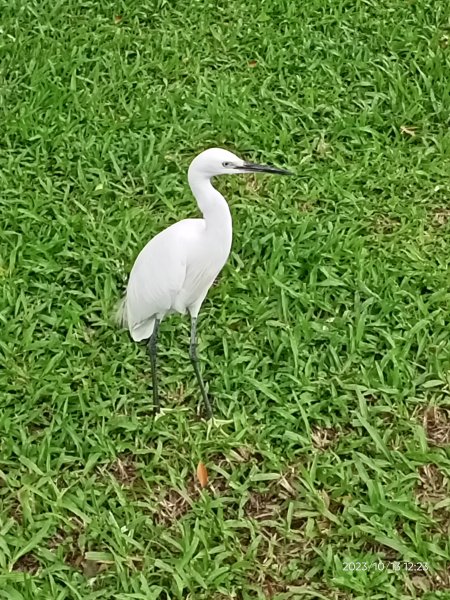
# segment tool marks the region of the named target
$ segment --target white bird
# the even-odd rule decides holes
[[[246,173],[292,174],[288,171],[269,166],[247,163],[226,149],[212,148],[201,153],[191,162],[188,172],[188,183],[204,218],[182,220],[170,226],[151,239],[139,254],[131,270],[126,293],[119,306],[117,317],[119,322],[128,329],[134,341],[149,340],[148,347],[152,369],[153,399],[155,413],[160,409],[157,385],[156,356],[158,331],[161,320],[169,313],[176,312],[183,314],[189,312],[191,320],[190,356],[200,388],[208,419],[213,414],[198,366],[196,325],[198,313],[209,289],[229,257],[232,241],[232,219],[226,199],[211,185],[211,178],[218,175]]]

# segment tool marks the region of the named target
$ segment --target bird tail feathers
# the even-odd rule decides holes
[[[153,332],[155,323],[155,318],[150,318],[138,323],[134,323],[130,326],[127,310],[126,294],[116,305],[115,309],[114,320],[119,327],[128,328],[130,331],[131,336],[134,341],[141,341],[150,338]]]
[[[134,325],[130,331],[131,336],[134,341],[139,341],[146,340],[150,338],[153,332],[155,323],[155,318],[151,318]]]
[[[126,303],[126,294],[116,305],[114,319],[116,324],[121,327],[128,328],[128,319]]]

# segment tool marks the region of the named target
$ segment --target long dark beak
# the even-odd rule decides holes
[[[236,166],[235,169],[243,173],[264,173],[284,175],[293,175],[293,173],[287,170],[274,167],[273,166],[256,164],[252,163],[246,163],[241,166]]]

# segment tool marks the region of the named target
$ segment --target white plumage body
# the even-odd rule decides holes
[[[133,339],[137,341],[149,338],[153,331],[155,318],[162,319],[167,313],[178,312],[184,315],[187,311],[197,313],[210,287],[228,259],[232,242],[231,228],[226,228],[218,232],[216,227],[208,225],[205,219],[186,219],[172,225],[151,239],[138,256],[131,271],[127,291],[123,317]]]

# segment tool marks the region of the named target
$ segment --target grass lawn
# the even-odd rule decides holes
[[[450,133],[450,20],[444,4],[433,0],[312,0],[300,3],[289,0],[210,2],[180,0],[98,1],[0,0],[0,366],[0,600],[181,600],[450,598]],[[165,411],[155,423],[151,417],[151,372],[146,350],[112,325],[111,310],[123,291],[134,258],[149,238],[176,220],[198,214],[185,180],[189,161],[210,145],[225,147],[248,159],[292,169],[298,177],[245,176],[219,179],[218,186],[230,203],[235,226],[232,256],[203,305],[199,326],[202,369],[215,405],[215,424],[198,420],[199,392],[188,357],[189,319],[175,316],[162,323],[160,347],[161,391]],[[201,490],[195,475],[200,460],[208,467],[209,485]]]

